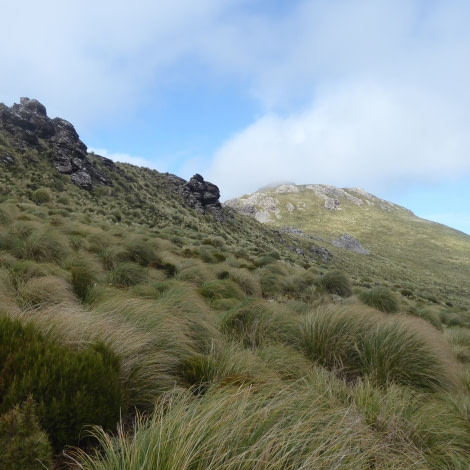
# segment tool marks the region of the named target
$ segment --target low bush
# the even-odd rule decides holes
[[[35,413],[35,406],[32,398],[30,397],[20,405],[16,405],[13,409],[0,416],[0,468],[11,470],[39,470],[52,467],[52,456],[53,452],[46,433],[41,428],[38,419]]]
[[[389,288],[382,286],[378,286],[368,290],[362,292],[359,296],[362,301],[366,304],[383,312],[388,313],[394,313],[398,312],[399,308],[399,304],[398,300],[396,296]]]
[[[101,425],[108,429],[112,429],[117,421],[121,410],[125,410],[119,372],[120,368],[119,362],[115,355],[104,345],[98,344],[86,349],[75,351],[51,342],[40,336],[31,325],[25,325],[2,316],[0,325],[0,413],[5,413],[31,396],[37,404],[37,415],[42,427],[46,430],[55,450],[59,451],[67,444],[77,444],[80,440],[80,433],[84,425],[94,424]]]

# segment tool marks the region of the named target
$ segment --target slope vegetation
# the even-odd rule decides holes
[[[179,190],[186,183],[177,177],[130,165],[109,162],[96,155],[81,153],[73,173],[61,173],[70,154],[57,154],[57,139],[40,137],[35,130],[27,139],[5,123],[0,129],[0,425],[0,468],[163,469],[306,469],[467,468],[470,457],[470,320],[462,294],[467,287],[457,285],[451,301],[427,298],[413,277],[427,277],[416,265],[413,276],[401,279],[397,268],[385,270],[387,253],[347,225],[347,230],[371,254],[360,254],[329,242],[347,231],[339,225],[303,233],[271,227],[225,206],[217,213],[203,211]],[[403,218],[412,216],[403,209],[397,208]],[[33,103],[45,121],[45,110]]]

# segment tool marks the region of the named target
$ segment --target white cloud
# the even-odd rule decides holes
[[[340,0],[333,2],[304,1],[287,19],[268,29],[271,48],[280,50],[279,57],[258,55],[263,67],[252,67],[254,91],[265,104],[267,112],[224,143],[215,154],[207,175],[221,186],[224,199],[254,190],[272,181],[292,180],[298,183],[327,183],[342,186],[361,186],[381,194],[388,189],[404,188],[413,183],[430,183],[448,180],[470,173],[470,139],[467,130],[470,126],[470,88],[470,66],[465,56],[470,47],[470,32],[465,23],[470,6],[456,0],[447,2],[358,0],[354,2]],[[297,95],[303,97],[304,109],[293,106]]]
[[[100,156],[111,159],[112,161],[117,162],[129,163],[137,166],[155,169],[155,162],[147,160],[143,158],[138,156],[134,156],[124,153],[109,152],[108,150],[100,148],[88,148],[88,152],[93,153]]]
[[[216,154],[207,175],[221,187],[224,198],[236,196],[246,192],[251,192],[272,181],[290,180],[299,183],[326,183],[341,186],[361,186],[383,194],[388,189],[407,186],[413,182],[430,183],[459,176],[464,172],[470,172],[470,138],[466,130],[470,122],[460,118],[458,104],[448,102],[428,90],[389,88],[368,82],[346,84],[321,96],[304,112],[287,115],[267,114],[224,144]]]

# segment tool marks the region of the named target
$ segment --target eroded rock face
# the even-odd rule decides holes
[[[71,123],[61,118],[48,118],[45,106],[36,100],[22,97],[19,104],[15,103],[12,107],[2,106],[0,110],[0,125],[9,135],[12,144],[21,151],[36,149],[40,152],[50,150],[50,158],[55,169],[61,173],[70,175],[73,182],[84,189],[91,190],[96,185],[112,185],[111,181],[104,175],[97,171],[87,157],[87,147],[79,138],[78,134]],[[1,158],[4,164],[14,164],[13,156]]]

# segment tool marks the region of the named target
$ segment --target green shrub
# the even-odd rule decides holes
[[[23,404],[17,405],[11,410],[0,417],[0,468],[11,470],[39,470],[52,467],[52,449],[46,433],[41,429],[38,419],[35,413],[35,408],[33,400],[30,396]]]
[[[363,291],[359,296],[362,301],[366,304],[383,312],[388,313],[394,313],[398,312],[399,308],[399,304],[398,300],[396,296],[389,288],[382,286],[377,286],[367,291]]]
[[[352,294],[351,282],[346,274],[340,271],[330,271],[323,275],[320,279],[320,283],[319,285],[320,289],[330,294],[337,295],[341,297],[350,297]]]
[[[52,198],[52,194],[48,188],[39,188],[33,192],[31,198],[36,204],[39,204],[46,203],[50,202]]]
[[[86,349],[75,351],[46,340],[36,332],[31,325],[23,326],[20,322],[5,318],[0,318],[0,382],[2,386],[0,390],[0,413],[4,413],[25,400],[31,395],[37,404],[37,415],[41,425],[47,432],[55,450],[59,451],[67,444],[77,444],[80,440],[80,433],[84,425],[97,424],[112,430],[119,417],[121,407],[125,409],[121,387],[119,361],[111,351],[101,343]]]

